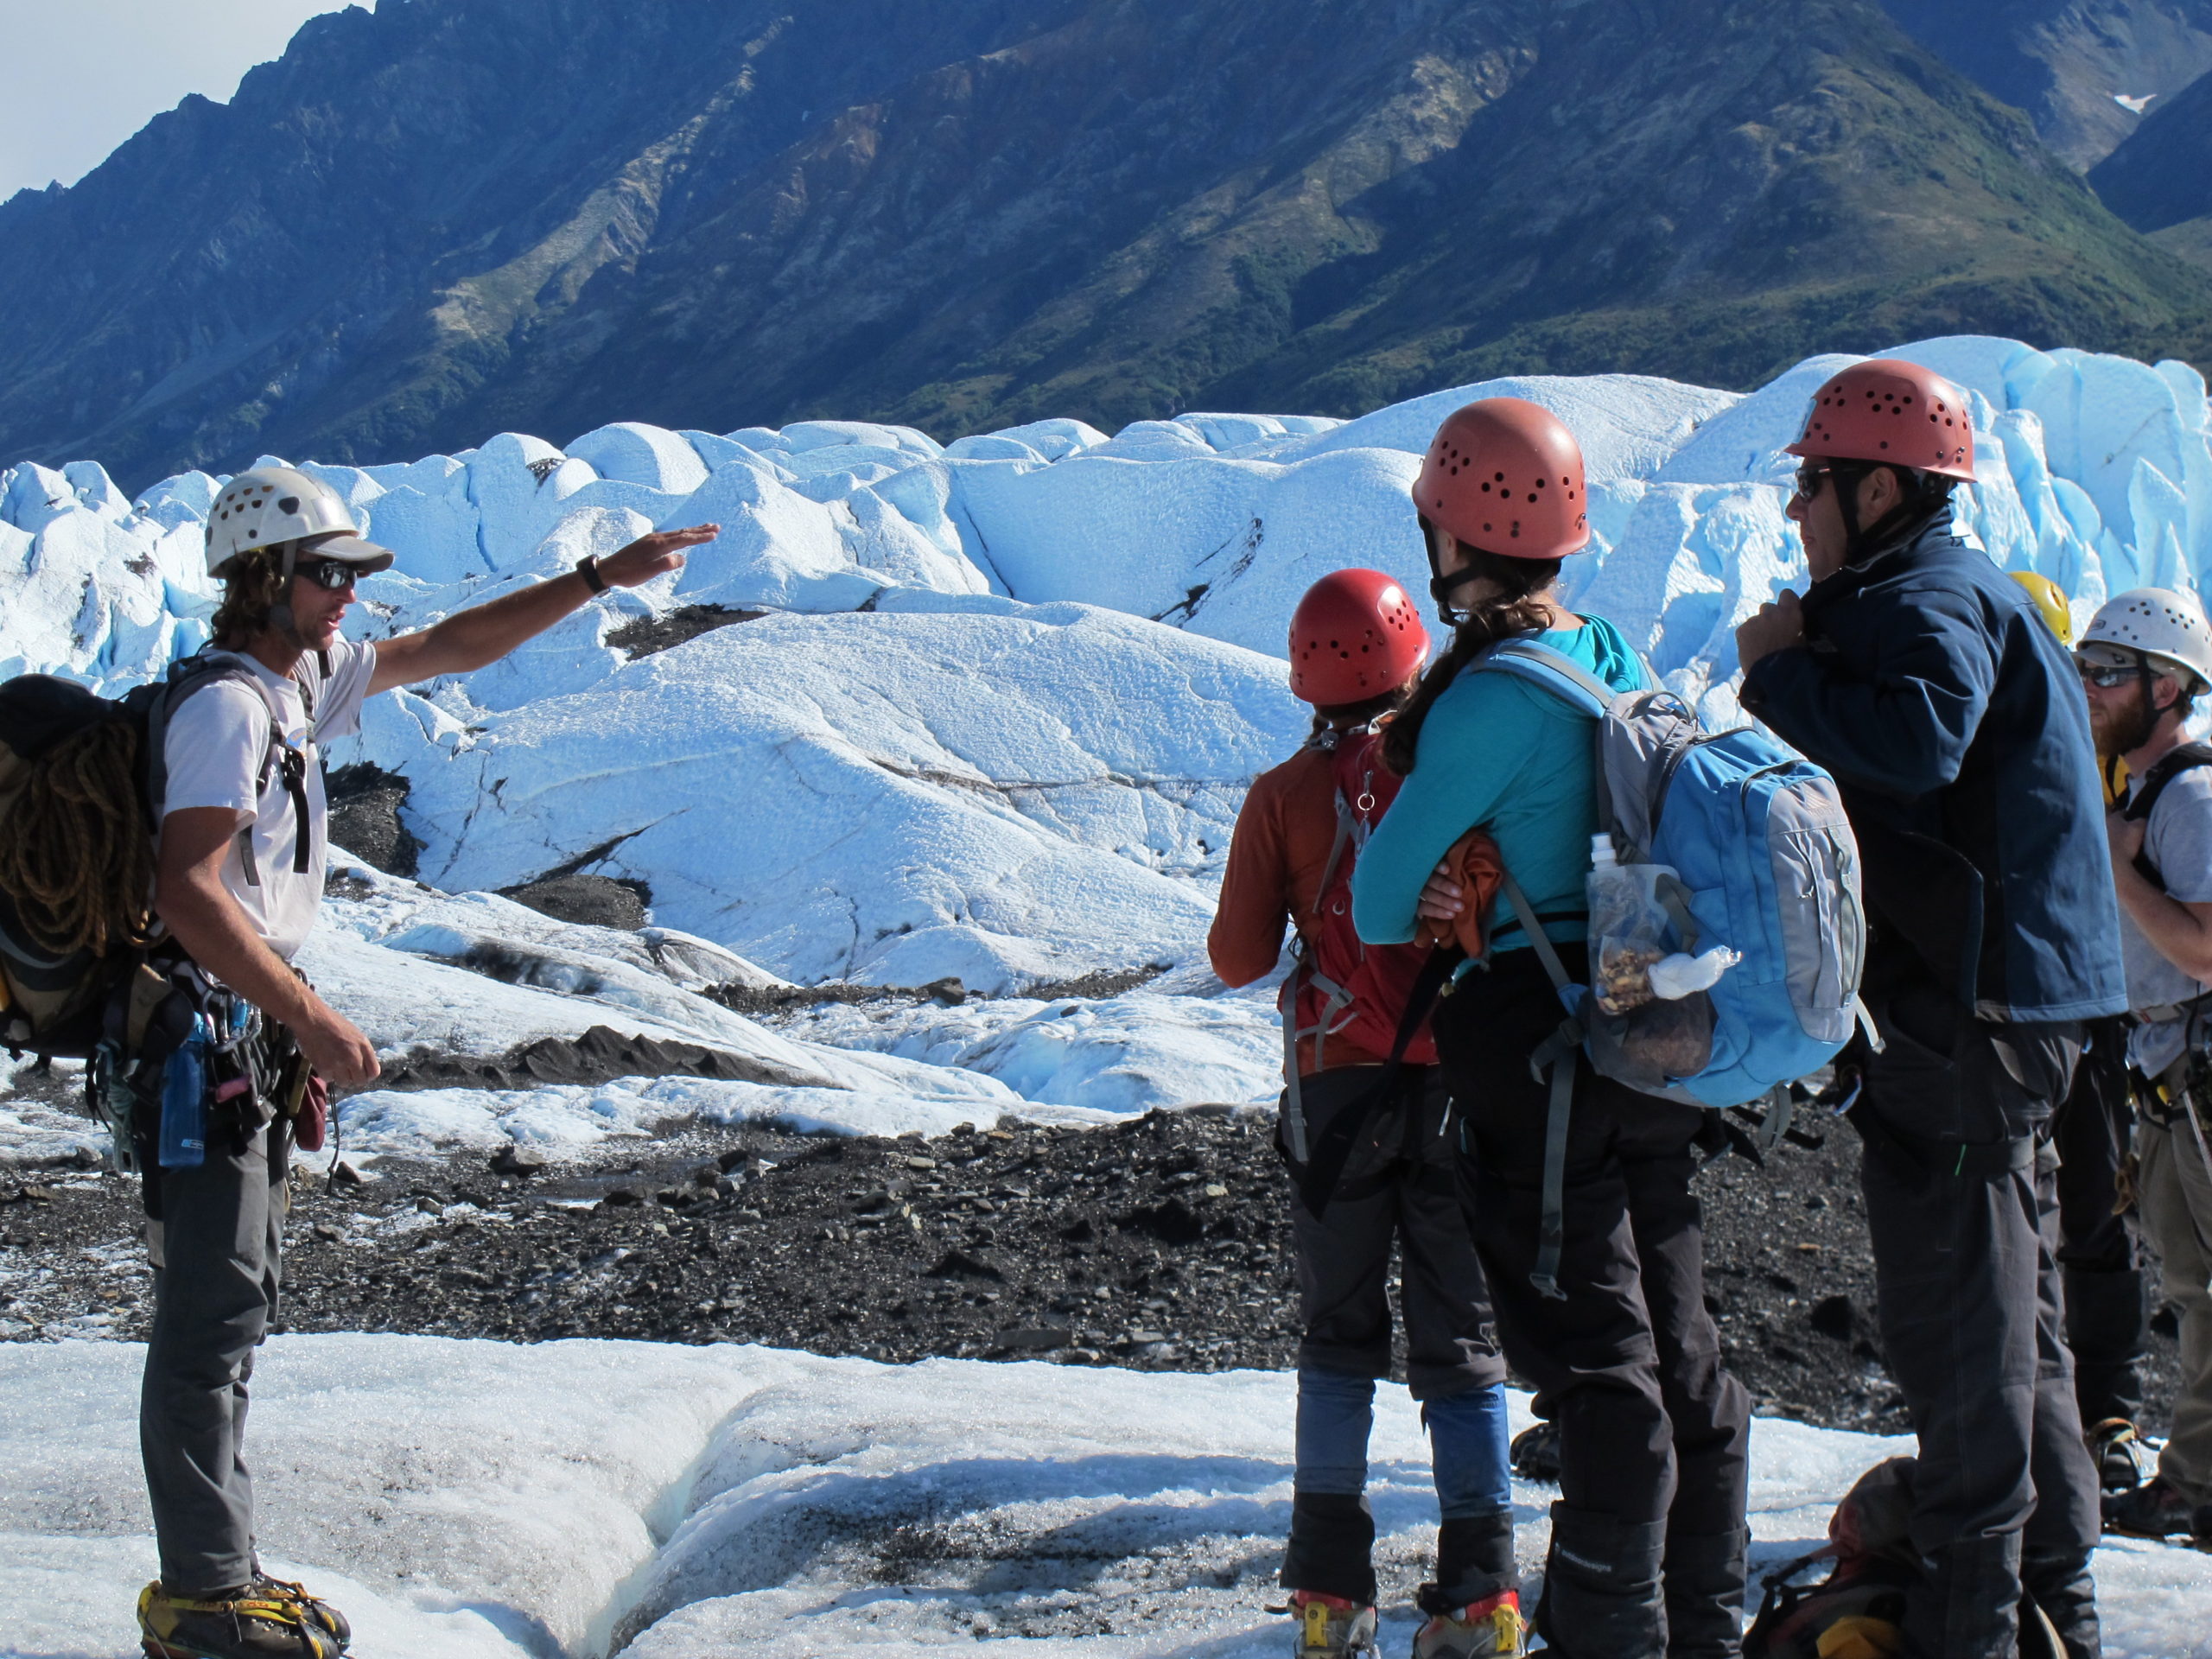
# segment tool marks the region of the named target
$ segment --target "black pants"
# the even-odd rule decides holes
[[[2120,1172],[2129,1150],[2135,1109],[2126,1070],[2125,1024],[2114,1018],[2089,1022],[2084,1051],[2071,1088],[2052,1119],[2052,1144],[2060,1160],[2056,1180],[2060,1242],[2056,1255],[2064,1279],[2067,1340],[2075,1362],[2076,1401],[2085,1429],[2113,1417],[2133,1421],[2141,1410],[2148,1309],[2139,1217],[2132,1205],[2122,1210],[2118,1203]]]
[[[2010,1659],[2024,1577],[2040,1599],[2073,1600],[2071,1624],[2046,1600],[2075,1653],[2095,1651],[2095,1615],[2088,1598],[2087,1558],[2099,1535],[2097,1477],[2082,1438],[2062,1325],[2055,1158],[2047,1148],[2006,1170],[2000,1148],[2045,1138],[2055,1104],[2068,1093],[2080,1051],[2081,1027],[2002,1025],[1978,1020],[1940,989],[1923,982],[1891,990],[1871,1003],[1887,1048],[1867,1059],[1863,1108],[1875,1118],[1862,1164],[1862,1184],[1877,1272],[1878,1313],[1886,1355],[1919,1438],[1912,1540],[1937,1570],[1908,1596],[1906,1635],[1912,1651],[1951,1659]]]
[[[1484,1274],[1459,1198],[1456,1134],[1447,1140],[1423,1131],[1418,1136],[1423,1156],[1376,1178],[1351,1179],[1318,1221],[1293,1192],[1292,1222],[1303,1325],[1298,1366],[1384,1378],[1391,1368],[1392,1325],[1388,1280],[1394,1243],[1401,1257],[1401,1300],[1408,1353],[1408,1383],[1415,1400],[1427,1400],[1503,1382],[1505,1374]],[[1382,1075],[1382,1067],[1332,1068],[1301,1079],[1300,1094],[1310,1146],[1340,1110],[1364,1095]],[[1419,1068],[1430,1104],[1426,1121],[1444,1122],[1443,1084],[1436,1068]]]
[[[1562,1019],[1557,995],[1533,951],[1503,952],[1491,968],[1467,973],[1433,1017],[1441,1063],[1466,1135],[1462,1195],[1488,1280],[1507,1358],[1538,1388],[1537,1410],[1560,1426],[1562,1503],[1569,1510],[1633,1527],[1664,1521],[1668,1536],[1729,1536],[1745,1524],[1749,1405],[1744,1388],[1721,1365],[1718,1332],[1703,1303],[1701,1211],[1689,1188],[1703,1111],[1638,1094],[1580,1068],[1573,1097],[1565,1183],[1565,1242],[1557,1278],[1564,1299],[1545,1298],[1529,1281],[1538,1251],[1548,1090],[1529,1072],[1529,1057]],[[1570,973],[1583,969],[1580,948],[1561,947]]]

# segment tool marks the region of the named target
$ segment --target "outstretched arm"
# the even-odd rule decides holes
[[[168,813],[162,821],[156,878],[156,912],[192,959],[226,985],[293,1033],[308,1062],[331,1084],[348,1084],[370,1082],[380,1071],[372,1046],[359,1030],[330,1007],[259,937],[220,879],[231,841],[242,825],[243,816],[228,807],[195,807]]]
[[[582,573],[571,572],[455,613],[425,631],[376,643],[377,659],[368,688],[371,694],[448,675],[469,673],[488,665],[582,607],[594,594]],[[720,532],[718,524],[706,524],[649,534],[596,563],[600,575],[611,587],[632,587],[683,566],[683,550],[711,540]]]

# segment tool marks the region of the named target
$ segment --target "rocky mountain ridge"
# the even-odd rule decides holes
[[[2137,132],[2095,168],[2089,177],[2102,199],[2129,224],[2171,250],[2212,269],[2212,73],[2151,110]]]
[[[99,454],[133,486],[181,466],[235,467],[264,451],[363,462],[472,445],[502,427],[569,434],[617,416],[718,430],[818,415],[910,421],[944,436],[1071,412],[1109,427],[1196,405],[1357,413],[1421,389],[1506,371],[1629,368],[1740,386],[1805,353],[1967,329],[2212,362],[2212,279],[2113,219],[2028,120],[1905,35],[1874,0],[1810,0],[1785,27],[1749,0],[1388,0],[1287,10],[1248,0],[944,0],[924,13],[881,0],[594,6],[587,0],[390,0],[315,19],[226,107],[188,99],[72,189],[22,194],[0,208],[0,304],[35,322],[0,340],[0,454],[51,460]],[[2212,30],[2201,0],[2079,0],[2060,17],[2080,37],[2136,33],[2179,65]],[[1988,80],[1999,73],[1932,23],[1977,10],[2046,41],[2050,0],[1958,0],[1918,31]]]
[[[2028,113],[2044,144],[2071,166],[2088,171],[2136,132],[2148,114],[2212,69],[2212,0],[1884,0],[1898,27],[1995,97]]]

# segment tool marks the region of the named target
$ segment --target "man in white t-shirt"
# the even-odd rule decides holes
[[[2114,880],[2123,917],[2124,953],[2131,1012],[2138,1020],[2128,1046],[2140,1108],[2134,1139],[2136,1192],[2145,1229],[2161,1256],[2165,1295],[2181,1309],[2181,1387],[2174,1404],[2172,1428],[2152,1480],[2103,1501],[2107,1529],[2153,1537],[2192,1532],[2212,1544],[2212,1137],[2208,1136],[2207,1048],[2212,1048],[2212,753],[2183,742],[2183,728],[2212,677],[2212,629],[2194,596],[2158,589],[2138,589],[2108,601],[2090,625],[2076,653],[2101,754],[2124,758],[2129,772],[2128,798],[2109,819]]]
[[[345,1620],[322,1600],[262,1573],[255,1554],[251,1482],[240,1453],[252,1354],[275,1313],[289,1153],[288,1109],[301,1096],[299,1059],[328,1084],[365,1084],[379,1071],[372,1044],[289,965],[315,921],[324,880],[326,816],[318,746],[357,729],[363,699],[381,690],[484,667],[569,615],[610,585],[632,587],[682,566],[684,550],[719,533],[713,524],[648,535],[607,557],[452,616],[424,632],[371,644],[345,640],[340,632],[358,575],[390,566],[392,554],[361,538],[343,499],[324,482],[291,468],[262,468],[232,478],[215,499],[208,528],[208,569],[226,584],[213,632],[225,661],[156,719],[162,765],[156,912],[204,982],[205,1011],[221,1020],[237,1001],[259,1012],[264,1035],[226,1096],[211,1058],[198,1162],[145,1160],[156,1295],[142,1396],[141,1437],[162,1574],[139,1599],[141,1633],[153,1659],[334,1659],[350,1640]]]

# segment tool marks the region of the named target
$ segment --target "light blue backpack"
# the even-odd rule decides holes
[[[1551,1079],[1542,1251],[1533,1279],[1547,1294],[1554,1294],[1567,1112],[1577,1051],[1599,1071],[1640,1091],[1717,1109],[1768,1100],[1763,1141],[1770,1147],[1788,1124],[1790,1083],[1825,1067],[1848,1039],[1860,1014],[1858,994],[1866,934],[1856,843],[1834,780],[1821,768],[1751,726],[1708,734],[1680,696],[1664,690],[1618,692],[1562,654],[1525,637],[1497,645],[1476,664],[1478,671],[1514,673],[1594,718],[1599,818],[1622,863],[1669,866],[1659,892],[1674,928],[1670,948],[1694,955],[1722,944],[1740,958],[1707,990],[1615,1015],[1601,1011],[1589,987],[1572,982],[1510,872],[1504,893],[1559,990],[1569,1018],[1531,1062]]]

